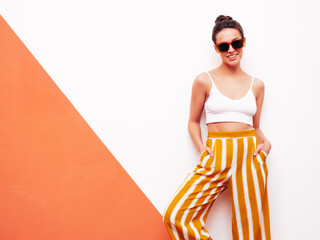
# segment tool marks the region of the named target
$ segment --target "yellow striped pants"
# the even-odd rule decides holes
[[[209,212],[212,205],[219,195],[229,186],[229,190],[232,206],[232,235],[234,240],[270,240],[270,226],[267,183],[268,170],[266,162],[267,156],[266,152],[260,150],[256,156],[253,155],[260,142],[253,128],[252,129],[233,131],[208,132],[208,136],[206,140],[206,144],[213,152],[214,156],[211,157],[207,151],[200,152],[200,161],[194,170],[188,174],[166,207],[163,214],[163,220],[171,238],[180,240],[185,239],[191,240],[198,239],[202,240],[213,239],[204,227]]]

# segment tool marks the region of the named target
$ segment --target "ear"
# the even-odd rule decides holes
[[[244,46],[242,47],[245,47],[246,43],[246,38],[244,36]]]

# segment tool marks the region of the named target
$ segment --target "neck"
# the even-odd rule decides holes
[[[238,76],[244,73],[245,72],[241,69],[240,64],[234,65],[230,65],[223,63],[217,68],[220,76],[221,73],[221,75],[233,77],[234,76]]]

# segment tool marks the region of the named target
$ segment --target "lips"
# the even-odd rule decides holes
[[[239,54],[235,54],[233,55],[226,56],[229,58],[230,56],[231,58],[237,56]]]

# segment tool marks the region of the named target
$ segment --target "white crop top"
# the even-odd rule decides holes
[[[253,120],[252,118],[256,112],[257,108],[256,104],[256,100],[252,90],[253,80],[254,82],[254,77],[252,77],[251,85],[249,90],[244,97],[235,100],[230,98],[223,95],[215,85],[213,80],[209,72],[206,72],[209,76],[212,82],[212,86],[210,91],[209,96],[204,106],[206,113],[206,124],[216,122],[241,122],[246,123],[253,126]]]

